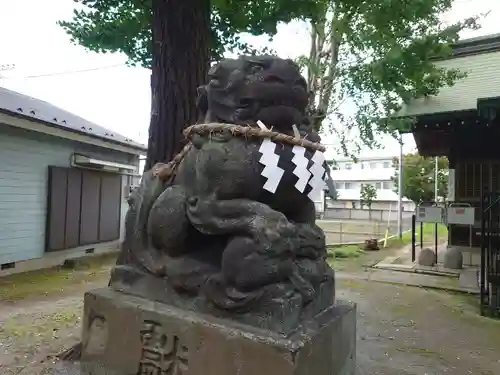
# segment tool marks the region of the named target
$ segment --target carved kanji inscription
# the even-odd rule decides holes
[[[145,320],[143,323],[143,328],[140,333],[142,346],[141,358],[139,364],[137,375],[182,375],[187,372],[188,364],[188,350],[187,346],[183,345],[179,337],[175,335],[165,333],[161,324],[151,320]]]

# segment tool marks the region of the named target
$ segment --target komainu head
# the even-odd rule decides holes
[[[209,80],[208,84],[199,88],[198,106],[203,116],[202,122],[217,122],[254,125],[258,119],[268,126],[282,131],[290,129],[294,123],[298,125],[305,121],[305,114],[308,101],[308,94],[306,82],[300,73],[299,68],[293,61],[272,56],[243,56],[236,59],[226,59],[215,65],[210,70],[208,76]]]

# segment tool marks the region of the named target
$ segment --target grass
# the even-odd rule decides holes
[[[404,233],[401,239],[397,237],[398,236],[388,239],[387,248],[395,248],[405,246],[411,244],[412,235],[411,231],[409,231]],[[423,244],[434,244],[435,229],[435,225],[431,223],[423,223]],[[438,243],[444,243],[448,238],[448,230],[446,226],[442,224],[438,224]],[[417,224],[416,232],[416,242],[418,247],[420,241],[420,226],[421,225]]]
[[[0,278],[0,301],[15,301],[34,296],[46,296],[56,294],[90,282],[99,280],[108,277],[110,268],[116,262],[116,254],[110,254],[106,255],[92,257],[78,262],[78,267],[74,269],[70,269],[59,267],[17,274]]]
[[[344,269],[343,265],[347,264],[346,261],[350,260],[349,265],[353,265],[357,259],[361,259],[365,252],[360,246],[356,245],[347,245],[343,246],[332,246],[327,248],[329,257],[328,262],[332,268],[339,270],[340,269]]]
[[[341,247],[332,248],[333,256],[334,258],[339,259],[353,258],[357,258],[363,255],[365,251],[361,249],[360,246],[356,245],[347,245],[345,246],[339,246]]]
[[[366,288],[367,283],[354,280],[353,280],[342,279],[338,281],[337,285],[343,288],[349,289],[362,290]]]
[[[411,244],[412,235],[410,231],[403,233],[402,238],[394,237],[388,239],[386,248],[381,247],[381,251],[365,251],[362,249],[363,245],[355,245],[333,246],[328,248],[330,258],[329,262],[332,267],[338,270],[348,270],[353,271],[358,270],[368,263],[375,263],[389,256],[392,251]],[[434,239],[435,225],[431,223],[423,223],[423,244],[434,244]],[[448,239],[448,231],[446,226],[442,224],[438,224],[438,243],[442,243]],[[416,236],[417,246],[420,242],[420,225],[417,223],[417,232]]]

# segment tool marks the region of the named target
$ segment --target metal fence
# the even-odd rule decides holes
[[[488,193],[483,196],[481,208],[482,212],[481,221],[481,256],[480,279],[480,309],[481,315],[488,315],[500,318],[500,222],[500,193]]]
[[[397,221],[397,212],[396,210],[368,209],[335,208],[326,208],[322,215],[324,219],[338,220],[342,220],[381,221],[385,222],[390,221]],[[411,217],[414,213],[414,211],[403,211],[402,213],[403,219],[408,220],[411,224]]]
[[[341,221],[335,220],[319,220],[318,223],[320,227],[324,230],[327,245],[352,244],[357,243],[361,243],[368,239],[383,239],[388,228],[388,235],[391,236],[397,234],[397,221],[380,221],[368,220],[364,221],[346,220]],[[408,218],[404,218],[402,223],[403,231],[411,229],[411,216]]]

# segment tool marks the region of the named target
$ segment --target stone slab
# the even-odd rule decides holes
[[[477,268],[464,268],[460,274],[459,283],[462,288],[465,288],[471,290],[477,290],[479,293],[480,287],[480,270]]]
[[[385,262],[380,262],[376,264],[373,268],[388,269],[397,271],[402,270],[400,271],[414,272],[414,267],[416,267],[412,264],[399,264],[386,262],[384,261]]]
[[[327,309],[294,333],[287,336],[232,321],[179,309],[165,304],[128,295],[106,287],[85,294],[83,332],[82,375],[106,375],[110,374],[131,375],[300,375],[354,375],[356,352],[356,308],[354,304],[339,302]]]

